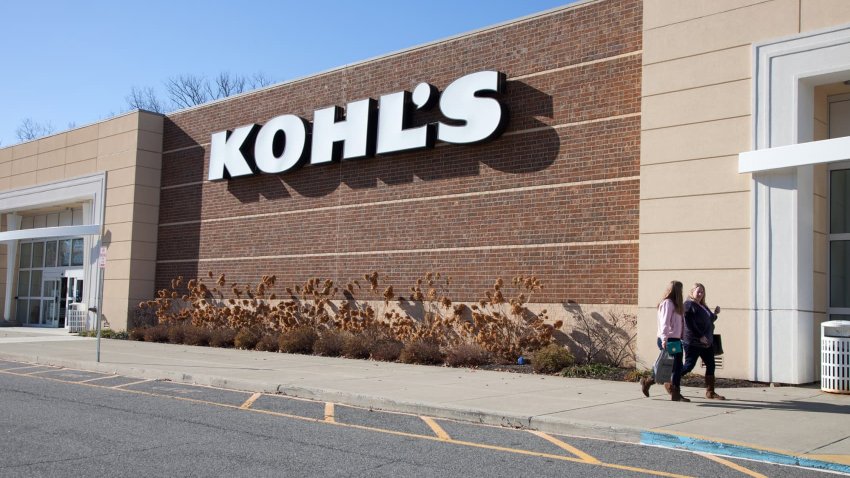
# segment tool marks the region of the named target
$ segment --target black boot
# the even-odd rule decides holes
[[[651,385],[655,384],[655,381],[653,377],[641,377],[640,381],[642,393],[647,397],[649,397],[649,392]]]

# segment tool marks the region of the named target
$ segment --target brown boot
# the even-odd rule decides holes
[[[672,396],[672,384],[669,382],[665,382],[663,385],[667,393]]]
[[[725,397],[715,393],[715,384],[716,380],[714,375],[706,375],[705,378],[706,385],[706,389],[705,398],[710,399],[725,400]]]
[[[671,400],[673,401],[690,402],[690,400],[689,399],[682,396],[680,391],[680,387],[676,386],[671,386],[672,393],[671,396]]]
[[[649,392],[651,385],[655,384],[654,378],[650,377],[641,377],[640,381],[642,393],[647,397],[649,397]]]

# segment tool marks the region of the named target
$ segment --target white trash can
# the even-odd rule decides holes
[[[822,350],[821,357],[822,370],[821,375],[821,390],[834,393],[850,394],[850,321],[836,320],[821,323],[822,332],[821,337]]]

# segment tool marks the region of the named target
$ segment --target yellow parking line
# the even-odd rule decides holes
[[[330,423],[335,423],[335,406],[333,402],[326,402],[325,405],[324,417],[324,421]]]
[[[123,387],[154,381],[153,379],[144,379],[146,380],[141,380],[124,384],[121,384],[110,387],[105,388],[121,389],[121,387]],[[98,386],[95,384],[85,384],[87,385]]]
[[[253,404],[262,394],[260,393],[254,393],[251,397],[246,400],[240,407],[240,409],[250,409]]]
[[[54,369],[50,368],[52,369],[42,370],[37,370],[32,372],[28,372],[21,375],[32,375],[54,371],[61,370],[59,369]]]
[[[706,453],[698,453],[699,455],[733,469],[749,476],[756,478],[767,478],[766,475],[761,474],[748,469],[741,466],[733,462],[724,459],[717,456]]]
[[[75,382],[78,383],[87,383],[99,380],[103,380],[104,379],[117,377],[119,375],[109,375],[107,376],[103,376]]]
[[[40,365],[25,365],[27,366],[15,367],[11,368],[3,369],[4,372],[11,372],[16,370],[20,370],[29,368],[40,367],[44,367]],[[19,375],[27,375],[25,374],[16,374]]]
[[[548,441],[561,448],[573,454],[587,462],[595,464],[601,463],[599,460],[580,450],[546,433],[534,430],[529,430],[529,432]]]
[[[428,425],[440,440],[444,440],[447,441],[452,439],[445,430],[431,417],[421,416],[420,418]]]
[[[266,410],[249,408],[242,411],[258,413],[316,423],[325,423],[329,425],[358,429],[399,436],[415,438],[491,450],[551,459],[607,468],[629,471],[646,474],[674,478],[691,478],[690,476],[609,463],[589,463],[582,459],[572,457],[497,446],[485,444],[468,442],[431,436],[414,434],[410,433],[351,424],[324,421],[313,418]],[[91,383],[69,382],[48,377],[31,376],[31,378],[105,389],[113,389],[133,394],[157,397],[238,410],[240,406],[185,397],[161,394],[145,391],[117,388],[130,385],[152,381],[152,379],[111,387],[107,387]],[[424,420],[429,417],[420,417]],[[0,374],[5,373],[1,369]]]

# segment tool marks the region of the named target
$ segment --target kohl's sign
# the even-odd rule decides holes
[[[482,71],[464,76],[450,83],[442,93],[429,83],[419,83],[412,93],[404,91],[383,95],[377,102],[371,98],[347,103],[345,110],[337,106],[315,110],[312,124],[295,115],[287,114],[273,118],[263,125],[252,124],[212,134],[208,179],[212,181],[264,173],[277,174],[293,170],[305,164],[322,164],[343,159],[355,159],[434,147],[435,140],[456,144],[472,144],[498,137],[507,126],[508,111],[499,100],[505,89],[505,74],[494,71]],[[413,111],[427,111],[438,103],[441,114],[450,122],[440,121],[416,127],[409,126]]]

